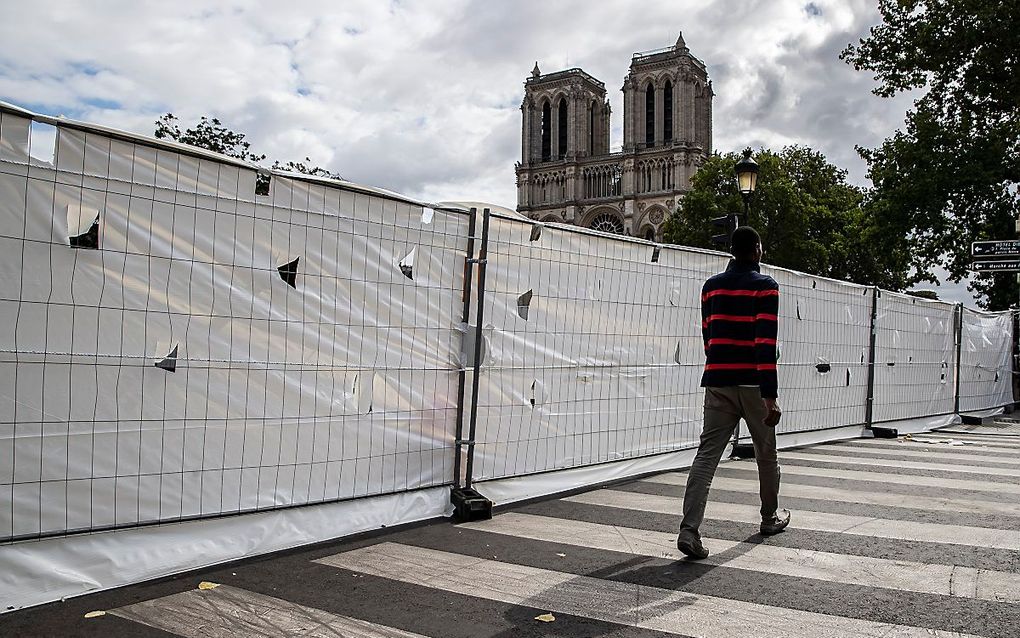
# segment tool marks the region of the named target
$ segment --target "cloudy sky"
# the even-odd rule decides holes
[[[523,83],[537,59],[543,72],[578,66],[606,83],[614,113],[612,145],[622,141],[622,83],[633,52],[673,45],[681,30],[692,53],[705,61],[714,84],[714,141],[717,151],[798,143],[813,147],[850,172],[850,180],[866,185],[865,167],[853,146],[874,146],[901,124],[911,98],[881,99],[869,93],[874,81],[838,60],[839,51],[879,22],[875,0],[646,0],[641,2],[573,0],[364,0],[269,2],[66,2],[5,0],[0,31],[0,99],[40,112],[73,117],[151,135],[155,118],[169,110],[188,123],[206,114],[247,135],[256,150],[283,161],[309,158],[353,181],[384,187],[427,200],[480,200],[515,207],[514,162],[519,159]],[[971,301],[961,284],[940,289],[942,297]]]

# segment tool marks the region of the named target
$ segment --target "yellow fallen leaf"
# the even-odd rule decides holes
[[[536,620],[543,622],[551,622],[555,621],[555,617],[550,613],[546,613],[535,617],[535,621]]]
[[[106,615],[106,611],[99,610],[95,611],[91,611],[85,614],[83,618],[94,618],[104,616]]]
[[[199,583],[198,588],[200,590],[211,590],[219,587],[220,584],[207,581],[203,581]]]

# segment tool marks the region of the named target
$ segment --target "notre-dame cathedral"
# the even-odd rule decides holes
[[[673,47],[634,54],[622,88],[624,96],[624,138],[621,152],[610,152],[610,108],[604,83],[578,68],[543,74],[537,64],[525,84],[522,135],[522,161],[516,165],[519,212],[533,219],[570,223],[599,230],[630,235],[652,240],[661,239],[663,222],[689,188],[692,175],[711,151],[713,90],[704,63],[690,53],[681,35]]]

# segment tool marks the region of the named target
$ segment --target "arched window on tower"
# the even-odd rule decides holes
[[[551,158],[551,108],[549,102],[545,101],[542,108],[541,133],[541,157],[542,161],[549,161]]]
[[[565,157],[567,151],[568,129],[568,109],[566,100],[561,97],[558,108],[558,158],[561,159]]]
[[[663,113],[664,119],[664,139],[666,143],[672,142],[673,138],[673,88],[671,83],[668,79],[665,84],[663,93],[664,97]]]
[[[646,147],[653,147],[655,139],[655,93],[653,84],[649,84],[646,90],[646,112],[645,116],[646,142]]]
[[[588,152],[590,156],[595,155],[595,138],[596,134],[595,121],[596,101],[592,101],[589,110],[589,120],[588,143]]]

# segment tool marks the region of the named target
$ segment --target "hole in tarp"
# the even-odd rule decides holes
[[[85,231],[78,234],[69,236],[69,246],[75,248],[94,249],[98,249],[99,245],[99,218],[97,215]]]
[[[674,360],[678,365],[682,365],[681,358],[680,360],[681,354],[682,343],[678,342],[675,352],[674,356]]]
[[[812,289],[815,289],[817,287],[817,283],[818,282],[814,281],[812,283]]]
[[[846,386],[850,386],[851,378],[851,372],[849,368],[847,368],[846,371]]]
[[[417,247],[414,247],[398,263],[400,269],[404,276],[413,281],[413,273],[415,256]]]
[[[58,131],[56,127],[50,124],[33,121],[30,123],[29,152],[31,160],[52,166],[55,164],[56,147]]]
[[[940,382],[944,384],[947,382],[948,365],[946,361],[942,361],[941,364]]]
[[[160,368],[169,372],[176,372],[176,364],[178,355],[179,343],[169,352],[165,358],[155,363],[155,367]]]
[[[299,257],[278,267],[278,270],[281,277],[287,284],[296,289],[296,278],[298,270]]]
[[[517,304],[517,313],[522,319],[527,320],[529,316],[531,302],[533,298],[533,290],[529,290],[518,297]]]
[[[799,303],[799,299],[797,300],[796,301],[796,315],[798,320],[802,320],[801,312]]]
[[[537,380],[534,380],[531,386],[531,390],[530,403],[533,408],[536,404],[536,392]]]
[[[1000,372],[996,371],[994,379],[994,382],[998,382],[1000,377],[999,378],[999,373]]]
[[[255,195],[262,196],[268,196],[270,193],[271,175],[263,173],[257,173],[255,185]]]
[[[542,232],[542,225],[536,224],[532,226],[530,237],[530,241],[534,242],[538,240],[541,236]]]
[[[890,361],[885,364],[889,367],[891,367],[895,366],[895,362],[894,361]]]
[[[831,364],[823,361],[815,365],[817,371],[821,374],[828,374],[831,370]]]
[[[658,263],[660,254],[660,247],[656,245],[653,249],[651,260],[652,263]]]

